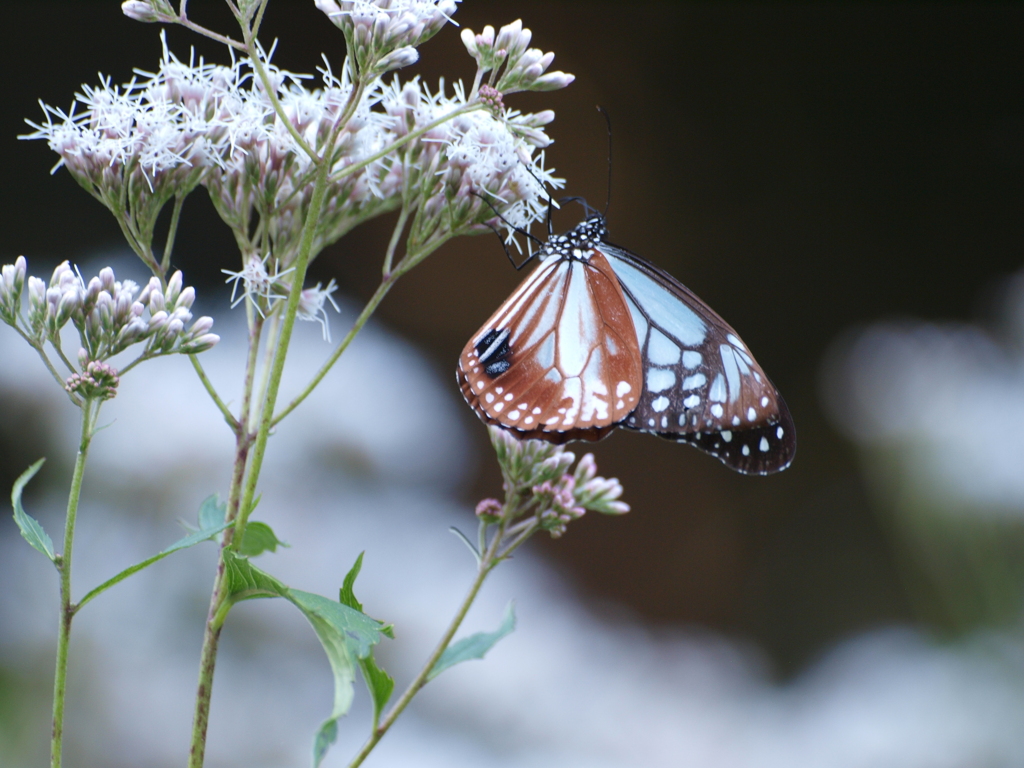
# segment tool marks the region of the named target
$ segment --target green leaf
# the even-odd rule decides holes
[[[254,557],[266,551],[275,552],[278,546],[289,546],[284,542],[280,541],[276,536],[270,526],[265,523],[257,521],[251,521],[247,523],[239,550],[242,555],[248,557]]]
[[[335,683],[335,701],[330,717],[321,725],[314,742],[314,767],[318,766],[337,736],[337,721],[349,711],[354,694],[355,662],[368,662],[376,670],[371,654],[373,646],[381,640],[383,624],[349,606],[318,595],[293,589],[288,591],[287,597],[306,615],[321,641],[333,671]],[[383,691],[386,684],[381,682],[379,687]]]
[[[482,659],[489,650],[499,641],[514,630],[515,626],[514,603],[510,602],[507,607],[501,625],[493,632],[478,632],[449,646],[438,660],[426,679],[431,680],[447,669],[462,662],[473,659]]]
[[[284,597],[295,605],[307,618],[320,640],[332,669],[335,685],[334,705],[330,717],[321,725],[314,742],[314,766],[318,766],[337,736],[337,721],[349,711],[354,694],[355,666],[367,662],[370,666],[364,668],[364,674],[371,675],[376,682],[370,691],[390,694],[393,684],[372,660],[372,647],[379,642],[387,627],[349,605],[318,595],[291,588],[253,565],[246,557],[225,550],[224,555],[225,570],[224,585],[228,599],[219,615],[222,622],[230,605],[241,600],[264,597]],[[346,580],[350,594],[355,575]],[[353,569],[356,575],[361,561],[357,561],[357,567]]]
[[[221,514],[218,522],[216,516],[207,513],[204,517],[204,511],[211,500],[216,504],[217,496],[211,496],[204,502],[200,509],[199,516],[200,529],[179,540],[155,555],[123,570],[86,594],[77,605],[76,611],[98,595],[132,575],[157,562],[177,551],[191,547],[197,544],[214,538],[233,524],[224,522],[224,512],[226,505],[220,505]]]
[[[223,525],[226,515],[227,502],[220,502],[219,498],[217,494],[213,494],[205,499],[201,504],[198,515],[198,522],[200,530],[210,530],[216,527]]]
[[[363,609],[362,605],[355,597],[353,588],[356,579],[361,570],[362,562],[365,551],[359,554],[353,566],[345,577],[339,595],[339,602],[361,612]]]
[[[24,539],[35,549],[49,558],[53,562],[56,557],[51,539],[40,523],[25,512],[21,502],[21,497],[23,489],[39,470],[45,461],[45,457],[36,462],[17,478],[12,489],[11,497],[15,520]]]
[[[394,689],[394,679],[378,665],[372,655],[359,660],[360,667],[374,706],[374,724],[378,723],[381,714]],[[361,612],[363,607],[354,594],[354,583],[361,570],[362,562],[365,551],[359,555],[345,578],[339,596],[339,602]],[[382,625],[380,629],[381,633],[393,640],[394,635],[391,625]]]
[[[247,558],[227,550],[223,552],[225,569],[224,582],[225,595],[231,604],[248,599],[271,597],[288,597],[289,588],[280,581],[252,565]]]

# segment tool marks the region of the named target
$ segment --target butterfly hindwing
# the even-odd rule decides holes
[[[466,345],[460,358],[459,383],[468,402],[485,420],[522,433],[526,437],[538,437],[558,443],[574,439],[599,439],[635,409],[640,397],[642,367],[630,310],[615,273],[602,254],[595,252],[588,258],[568,259],[549,257],[530,275]]]
[[[625,250],[602,242],[601,247],[620,281],[633,317],[644,366],[644,386],[637,409],[624,421],[623,426],[695,445],[738,471],[764,475],[787,467],[795,454],[795,430],[786,404],[736,332],[706,304],[673,277]]]

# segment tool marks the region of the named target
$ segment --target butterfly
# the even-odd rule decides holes
[[[672,276],[637,255],[608,242],[604,216],[589,210],[585,220],[565,234],[550,237],[536,252],[539,264],[469,341],[460,355],[457,378],[466,401],[483,421],[513,431],[521,437],[562,443],[573,440],[599,440],[618,426],[693,445],[743,474],[770,474],[787,468],[795,456],[796,438],[793,420],[783,399],[736,332],[704,302]]]

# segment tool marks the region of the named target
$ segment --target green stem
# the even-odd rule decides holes
[[[82,428],[79,449],[76,459],[67,505],[63,550],[58,563],[60,578],[60,599],[61,603],[56,664],[54,683],[51,753],[51,768],[61,768],[64,714],[67,679],[68,655],[72,619],[77,608],[71,601],[71,574],[74,532],[84,473],[95,420],[99,410],[99,403],[87,399],[82,406]]]
[[[393,275],[383,280],[350,329],[331,355],[299,395],[294,398],[285,409],[275,416],[271,422],[271,427],[275,426],[303,402],[322,380],[344,352],[371,316],[397,279],[397,275]]]
[[[165,276],[170,266],[170,262],[180,218],[180,214],[182,209],[185,198],[183,194],[176,196],[168,232],[161,264],[161,271]]]
[[[225,420],[233,432],[237,432],[239,423],[231,412],[228,406],[220,397],[195,354],[188,355],[199,378],[207,392],[218,408],[221,412]]]
[[[380,724],[374,727],[368,740],[350,763],[348,768],[358,768],[416,695],[428,681],[431,672],[451,642],[489,574],[502,558],[498,553],[503,538],[505,523],[501,523],[478,566],[478,572],[467,594],[437,645],[417,675]]]

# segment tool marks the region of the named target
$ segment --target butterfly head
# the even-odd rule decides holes
[[[604,241],[607,235],[607,230],[604,217],[598,213],[593,213],[570,231],[560,235],[552,235],[540,249],[539,256],[541,262],[553,257],[568,259],[586,259],[588,253]]]

